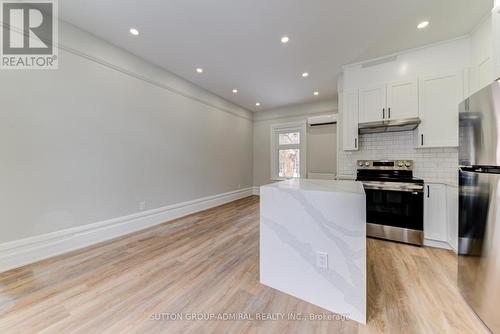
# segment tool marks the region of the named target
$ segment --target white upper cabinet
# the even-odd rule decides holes
[[[352,90],[343,92],[340,97],[342,105],[341,115],[342,117],[343,150],[347,151],[358,150],[359,146],[358,131],[358,90]]]
[[[359,89],[359,122],[362,123],[368,122],[379,121],[383,120],[386,116],[386,85],[384,84],[379,85],[371,86]]]
[[[418,129],[418,142],[417,147],[454,147],[458,146],[458,106],[463,98],[463,72],[457,72],[448,74],[419,77],[419,114],[422,121]]]
[[[493,71],[493,75],[494,79],[500,78],[500,1],[496,0],[494,9],[492,11],[492,21],[493,35],[492,33],[493,41],[493,64],[494,68]]]
[[[494,10],[490,17],[485,17],[476,27],[471,33],[470,38],[471,43],[470,62],[468,70],[468,90],[466,90],[466,96],[469,96],[486,86],[490,84],[496,79],[495,68],[495,53],[496,45],[494,36],[495,34],[495,17]]]
[[[496,0],[498,10],[493,10],[494,20],[486,18],[470,35],[416,50],[410,50],[380,59],[347,65],[343,67],[342,81],[344,90],[359,90],[359,108],[357,116],[359,124],[384,121],[395,121],[418,117],[421,121],[417,129],[411,133],[415,138],[416,148],[458,147],[458,107],[464,98],[483,86],[491,83],[494,76],[500,77],[500,0]],[[496,58],[492,55],[492,24],[495,28]],[[351,131],[350,143],[354,139]],[[349,148],[354,149],[354,144],[350,144]],[[383,130],[383,123],[379,129]],[[346,109],[345,114],[350,113]]]
[[[401,119],[418,117],[418,88],[417,79],[412,80],[394,82],[387,84],[387,108],[386,119],[394,120]]]
[[[359,122],[361,123],[388,120],[395,120],[407,118],[418,117],[418,90],[417,79],[401,81],[392,82],[387,84],[381,84],[363,88],[359,90]]]

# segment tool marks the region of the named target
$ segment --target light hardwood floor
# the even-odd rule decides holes
[[[257,313],[283,313],[322,314],[326,311],[260,284],[258,265],[259,219],[258,197],[249,197],[226,205],[182,218],[128,236],[0,274],[0,333],[248,333],[485,333],[483,326],[464,302],[456,289],[456,257],[452,252],[430,248],[422,248],[376,240],[368,239],[369,307],[369,320],[366,327],[350,321],[185,321],[153,320],[154,314],[164,313],[247,313],[253,316]]]

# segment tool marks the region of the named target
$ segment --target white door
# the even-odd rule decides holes
[[[463,77],[462,72],[457,72],[449,74],[427,76],[419,78],[419,115],[422,122],[419,126],[418,131],[418,142],[417,147],[458,147],[458,106],[463,97]]]
[[[446,211],[447,213],[446,192],[446,185],[442,184],[434,184],[430,183],[425,185],[424,210],[424,238],[430,240],[447,242],[448,238],[447,218]]]
[[[395,120],[399,119],[412,118],[418,117],[418,88],[417,79],[412,80],[392,82],[387,85],[387,119]]]
[[[385,119],[387,117],[386,102],[386,87],[385,83],[380,85],[372,86],[360,89],[359,92],[359,123],[378,121]]]
[[[359,145],[358,140],[358,90],[353,90],[351,91],[346,91],[342,93],[342,109],[341,114],[342,118],[343,148],[344,151],[354,150],[358,150]]]

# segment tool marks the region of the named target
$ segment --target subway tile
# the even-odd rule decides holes
[[[360,136],[360,150],[353,152],[339,152],[339,170],[343,173],[351,173],[356,170],[356,160],[365,160],[386,159],[393,160],[397,159],[408,160],[414,160],[414,173],[416,177],[420,177],[427,181],[450,183],[458,183],[457,173],[458,165],[458,150],[455,148],[433,148],[415,149],[414,132],[401,132],[399,133],[390,133],[363,135]]]

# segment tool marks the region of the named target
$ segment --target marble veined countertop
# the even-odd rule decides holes
[[[364,189],[362,183],[357,181],[349,180],[329,180],[307,179],[291,179],[266,185],[261,187],[268,187],[291,190],[314,191],[330,192],[343,193],[351,193],[364,194]]]

